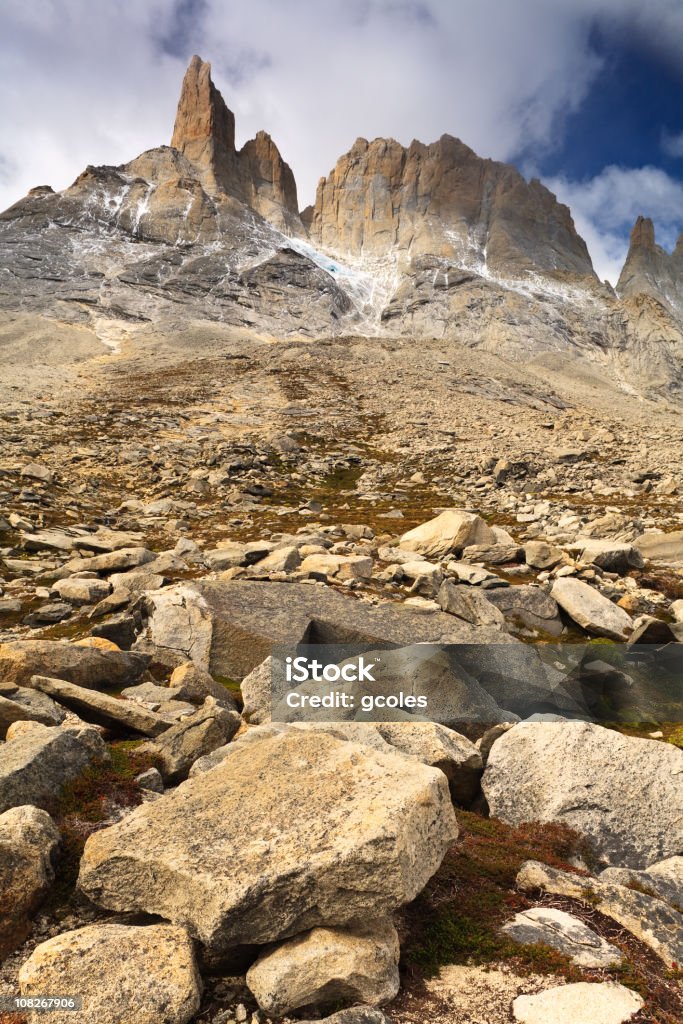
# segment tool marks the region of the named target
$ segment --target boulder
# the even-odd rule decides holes
[[[376,921],[349,928],[315,928],[263,953],[247,972],[246,981],[261,1008],[270,1016],[283,1016],[300,1007],[343,1002],[362,1002],[377,1006],[391,1000],[399,990],[399,940],[395,929],[389,921]]]
[[[632,628],[632,621],[629,615],[590,585],[577,579],[566,577],[555,580],[550,594],[570,618],[589,633],[619,641],[627,640]]]
[[[128,547],[89,557],[71,560],[63,566],[63,570],[68,576],[80,572],[87,571],[106,574],[134,569],[154,561],[156,556],[152,551],[143,547]]]
[[[600,873],[600,881],[631,887],[654,896],[668,903],[677,909],[683,911],[683,856],[674,856],[652,865],[642,871],[623,868],[608,868]]]
[[[256,564],[255,570],[260,573],[267,574],[273,572],[290,572],[295,570],[301,565],[301,559],[298,548],[294,546],[284,546],[273,551],[268,554]]]
[[[503,613],[479,590],[470,586],[454,584],[451,580],[447,580],[442,583],[438,593],[438,602],[443,611],[476,625],[493,626],[502,630],[505,626],[505,619]]]
[[[0,694],[0,739],[4,738],[8,729],[15,721],[32,721],[47,725],[59,725],[64,720],[65,712],[52,702],[49,698],[45,698],[45,704],[40,699],[34,700],[30,699],[33,692],[27,688],[10,687],[13,691],[10,697]]]
[[[624,886],[556,869],[534,861],[527,861],[520,870],[516,880],[518,888],[526,892],[541,891],[578,900],[615,921],[652,949],[669,967],[674,963],[680,963],[683,956],[683,914],[660,899]]]
[[[125,595],[128,600],[147,591],[153,591],[161,588],[166,581],[165,576],[151,571],[147,566],[143,568],[110,575],[107,582],[113,587],[112,597],[121,598]]]
[[[186,716],[165,731],[154,743],[146,745],[143,749],[154,754],[157,760],[158,767],[166,783],[177,783],[186,777],[193,763],[199,758],[226,744],[237,731],[241,724],[241,719],[238,713],[222,707],[211,697],[207,697],[203,705],[191,714]]]
[[[50,1024],[71,1024],[76,1017],[80,1024],[121,1024],[126,1021],[144,1024],[185,1024],[194,1018],[200,1006],[201,988],[192,942],[184,928],[166,924],[139,926],[106,923],[92,925],[60,934],[39,945],[19,970],[19,985],[22,996],[66,994],[82,996],[83,1006],[80,1011],[50,1011]],[[36,1014],[36,1020],[42,1019],[42,1014]]]
[[[82,860],[78,886],[91,900],[108,909],[154,913],[183,924],[214,954],[240,944],[273,942],[317,926],[344,925],[353,921],[387,916],[397,907],[413,899],[437,869],[458,832],[445,776],[438,770],[417,763],[407,773],[405,758],[375,751],[319,733],[289,730],[254,743],[235,743],[235,752],[211,771],[197,775],[160,800],[139,806],[120,822],[89,837]]]
[[[427,616],[390,602],[373,605],[323,586],[251,581],[199,581],[170,587],[146,597],[149,614],[147,628],[140,643],[151,643],[165,652],[182,655],[209,671],[213,676],[241,680],[268,657],[276,644],[356,644],[475,643],[514,642],[507,635],[494,628],[471,625],[446,614],[437,612]]]
[[[169,680],[169,687],[176,691],[174,697],[200,706],[208,696],[213,697],[217,703],[231,710],[237,710],[237,703],[229,690],[198,665],[190,661],[174,669]]]
[[[296,694],[295,702],[290,696],[273,703],[272,720],[283,722],[341,722],[354,720],[362,722],[388,722],[396,720],[431,720],[453,728],[474,722],[490,724],[510,720],[510,714],[502,710],[491,695],[480,685],[475,674],[470,674],[458,661],[462,646],[456,650],[457,658],[436,644],[417,644],[386,650],[369,650],[362,655],[364,665],[372,670],[373,679],[333,683],[311,680],[301,683],[291,692]],[[329,709],[322,705],[317,709],[311,705],[312,697],[323,698],[340,691],[347,699],[346,705]],[[283,663],[279,660],[274,675],[274,686],[285,691]],[[352,667],[356,676],[359,657],[355,656],[340,662],[340,672],[346,672]],[[365,707],[363,702],[372,697],[371,706]]]
[[[58,797],[61,789],[65,784],[74,780],[93,762],[102,762],[108,759],[107,748],[99,734],[91,728],[71,729],[44,726],[37,723],[30,723],[30,729],[24,730],[0,746],[0,813],[10,808],[28,804],[43,808],[50,807]]]
[[[150,658],[144,655],[116,650],[103,650],[74,643],[45,640],[22,640],[0,644],[0,678],[21,685],[27,685],[34,674],[63,679],[89,689],[117,689],[137,682],[145,671]]]
[[[527,585],[514,585],[509,587],[487,590],[486,599],[500,610],[507,621],[535,630],[558,636],[562,633],[563,627],[557,602],[539,586]]]
[[[505,935],[520,944],[541,944],[555,949],[567,956],[577,965],[590,968],[607,968],[619,965],[623,959],[621,951],[602,938],[575,916],[554,908],[536,907],[519,913],[501,929]]]
[[[0,891],[2,895],[0,906],[0,957],[4,957],[15,948],[27,935],[29,928],[28,919],[48,890],[54,876],[52,860],[60,840],[59,832],[51,818],[45,811],[29,805],[12,807],[0,815]]]
[[[650,532],[640,535],[633,543],[645,560],[661,564],[674,568],[683,568],[683,530],[666,533],[660,532]]]
[[[460,734],[437,723],[429,722],[392,722],[378,724],[377,730],[382,738],[395,749],[415,757],[424,764],[439,768],[447,776],[453,800],[468,807],[479,791],[479,781],[484,767],[480,752],[472,742]]]
[[[683,845],[683,749],[653,740],[628,737],[600,726],[584,722],[521,723],[495,740],[481,784],[492,814],[515,826],[531,821],[564,823],[587,837],[599,859],[607,865],[644,868],[655,861],[678,854]]]
[[[146,736],[157,736],[168,728],[168,723],[156,714],[127,699],[119,699],[94,690],[90,690],[67,681],[36,675],[31,678],[30,685],[77,713],[85,721],[116,729],[132,730]]]
[[[591,983],[579,982],[549,989],[533,995],[520,995],[513,1002],[513,1017],[520,1024],[556,1024],[560,1021],[564,1024],[624,1024],[640,1011],[644,1004],[643,999],[634,991],[614,982]]]
[[[272,704],[271,658],[269,657],[252,670],[242,681],[240,685],[241,694],[243,699],[243,716],[246,722],[255,725],[270,721]]]
[[[630,543],[604,539],[577,537],[575,541],[567,546],[567,550],[571,552],[579,562],[593,564],[605,570],[624,574],[632,569],[640,569],[644,567],[644,558],[636,546]]]
[[[463,549],[463,559],[469,562],[483,562],[490,565],[495,565],[518,562],[523,552],[522,548],[513,541],[509,542],[499,542],[495,544],[485,545],[473,545]]]
[[[524,546],[525,562],[534,568],[541,570],[549,569],[555,566],[565,558],[564,551],[560,548],[542,541],[539,540],[535,541],[528,541]]]
[[[402,549],[416,552],[428,558],[433,557],[440,558],[473,545],[493,544],[497,542],[496,535],[481,517],[476,514],[462,510],[451,509],[443,512],[435,518],[412,529],[401,536],[399,545]]]
[[[54,584],[54,590],[65,600],[76,605],[96,603],[108,596],[112,588],[109,582],[97,578],[93,579],[69,577]]]

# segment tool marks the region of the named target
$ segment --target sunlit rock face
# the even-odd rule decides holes
[[[430,146],[414,141],[407,149],[392,139],[357,140],[351,150],[340,158],[332,172],[319,183],[315,206],[303,214],[312,238],[323,246],[355,254],[376,255],[392,248],[412,257],[426,253],[455,260],[472,269],[516,278],[530,271],[561,278],[596,279],[586,246],[576,231],[568,208],[536,180],[528,183],[513,167],[481,158],[458,139],[446,134]]]

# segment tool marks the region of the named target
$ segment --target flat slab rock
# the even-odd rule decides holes
[[[217,767],[186,782],[162,799],[139,807],[120,822],[91,836],[86,843],[79,879],[80,889],[99,905],[118,911],[146,911],[184,925],[214,954],[243,943],[266,943],[321,925],[342,925],[354,920],[382,917],[414,898],[437,869],[458,832],[445,776],[438,770],[415,762],[406,773],[406,758],[373,750],[318,733],[291,730],[255,743],[247,743]]]
[[[513,1002],[513,1017],[520,1024],[605,1024],[625,1024],[643,1007],[643,999],[635,992],[614,982],[594,983],[581,982],[558,987],[533,995],[521,995]]]
[[[515,826],[530,821],[563,823],[586,836],[597,855],[608,865],[640,869],[666,857],[677,855],[683,847],[683,752],[675,746],[655,740],[628,737],[591,723],[569,721],[553,723],[520,723],[500,737],[492,747],[481,784],[492,814]]]
[[[618,868],[608,868],[600,874],[600,881],[627,886],[635,886],[679,909],[683,909],[683,856],[673,856],[650,866],[644,871],[640,871]]]
[[[169,723],[153,712],[141,707],[133,701],[122,699],[82,687],[67,681],[36,675],[31,678],[30,685],[36,689],[76,712],[84,720],[110,727],[132,730],[146,736],[157,736],[169,728]]]
[[[618,641],[625,641],[632,630],[633,624],[629,615],[597,590],[581,580],[570,578],[560,578],[555,581],[551,590],[551,596],[570,618],[589,633]]]
[[[586,967],[603,968],[617,965],[624,959],[621,951],[605,940],[575,916],[553,908],[537,907],[519,913],[501,929],[504,934],[520,944],[542,944],[556,949],[570,957],[575,964]]]
[[[383,642],[407,645],[419,643],[495,643],[514,642],[505,632],[491,627],[474,626],[445,613],[437,612],[427,616],[392,603],[374,605],[349,597],[322,585],[244,581],[207,581],[174,586],[148,596],[150,615],[144,639],[164,648],[169,648],[209,670],[213,676],[241,680],[270,655],[273,645],[305,642],[309,644]]]
[[[517,886],[524,891],[531,892],[538,890],[577,899],[616,921],[654,951],[668,967],[683,960],[683,914],[665,902],[648,894],[620,885],[552,868],[539,862],[527,861],[522,866],[516,878]]]

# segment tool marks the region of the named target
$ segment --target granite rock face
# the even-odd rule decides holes
[[[683,311],[683,235],[679,238],[676,246],[671,254],[656,243],[655,230],[652,220],[639,215],[631,232],[629,251],[617,285],[617,291],[623,298],[639,295],[647,295],[663,305],[666,309],[676,312]]]
[[[119,166],[88,166],[72,185],[60,192],[39,186],[0,215],[0,308],[12,315],[50,317],[64,329],[79,327],[70,342],[78,347],[115,346],[151,322],[167,332],[190,319],[220,323],[268,337],[393,336],[452,340],[528,362],[546,353],[598,361],[605,373],[645,394],[678,395],[683,380],[681,310],[669,287],[678,257],[657,251],[654,269],[635,252],[622,278],[621,298],[596,280],[586,246],[576,232],[570,213],[538,180],[526,181],[514,167],[479,157],[461,141],[447,134],[429,145],[414,141],[407,149],[391,139],[359,140],[319,185],[315,206],[299,214],[295,178],[271,137],[261,130],[239,150],[235,147],[235,119],[212,80],[210,64],[194,56],[184,77],[171,144],[155,147]]]
[[[283,160],[274,142],[266,132],[260,132],[238,152],[235,147],[235,118],[211,79],[211,65],[195,55],[191,61],[183,81],[171,143],[171,147],[181,153],[199,173],[204,186],[210,195],[222,192],[237,197],[278,227],[297,233],[304,233],[299,219],[296,184],[291,169]]]
[[[379,255],[392,248],[403,256],[435,255],[515,278],[531,270],[559,278],[595,279],[586,245],[577,234],[569,211],[537,180],[527,183],[513,167],[481,158],[457,138],[445,134],[436,142],[429,145],[414,141],[407,149],[392,139],[358,140],[318,187],[315,206],[304,214],[312,239],[326,248],[356,255]]]

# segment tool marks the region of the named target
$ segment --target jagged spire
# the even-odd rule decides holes
[[[227,176],[234,162],[235,150],[235,118],[211,79],[211,65],[195,55],[191,60],[183,81],[176,117],[171,146],[179,150],[196,166],[207,173],[216,185],[225,186]]]

